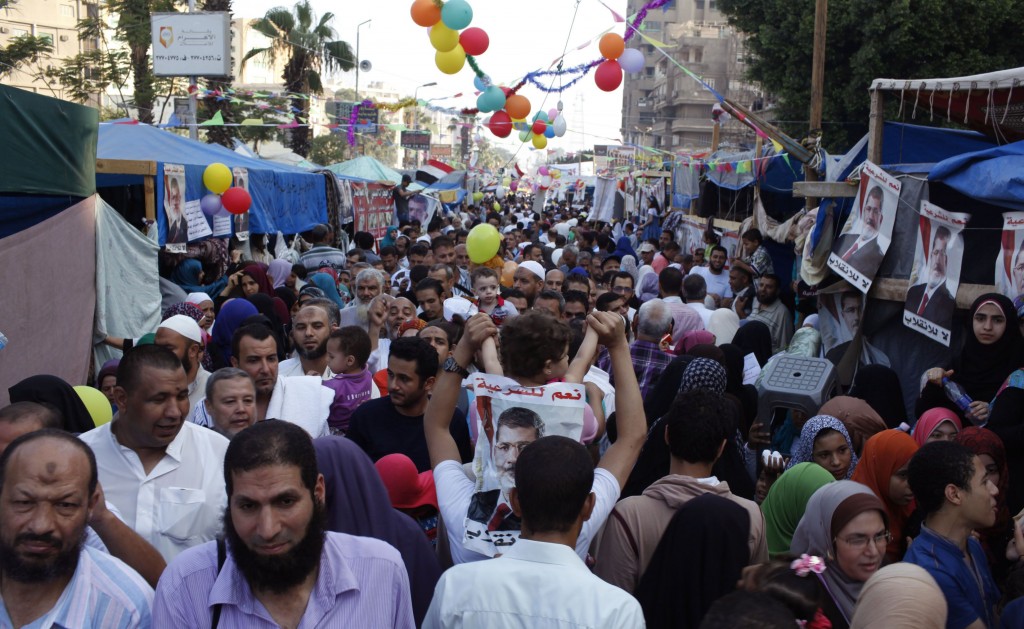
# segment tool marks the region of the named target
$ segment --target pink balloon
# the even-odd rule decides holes
[[[556,108],[552,108],[548,111],[549,121],[549,122],[553,122],[557,117],[558,115],[558,111]]]
[[[538,170],[539,175],[544,176],[548,175],[549,171],[547,167],[545,166],[540,166]]]
[[[519,184],[518,180],[514,180],[510,182],[509,189],[513,192],[517,190]]]

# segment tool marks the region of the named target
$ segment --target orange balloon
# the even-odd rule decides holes
[[[511,288],[513,284],[514,275],[518,267],[517,263],[510,261],[506,261],[503,266],[501,274],[501,285],[507,288]]]
[[[613,60],[617,59],[623,52],[625,48],[625,44],[623,39],[620,35],[613,33],[608,33],[601,37],[599,44],[599,49],[601,53],[606,59]]]
[[[419,26],[428,27],[435,25],[441,20],[441,8],[436,5],[432,0],[415,0],[411,7],[411,15],[414,22]]]
[[[527,98],[518,94],[514,94],[506,99],[505,105],[505,109],[512,119],[525,119],[529,114],[531,110],[531,103]]]

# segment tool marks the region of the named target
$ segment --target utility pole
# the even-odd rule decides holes
[[[197,94],[197,86],[198,76],[189,76],[189,86],[196,89],[189,89],[189,112],[192,119],[189,129],[190,139],[198,141]],[[188,0],[188,12],[191,13],[195,12],[195,0]]]
[[[811,88],[810,119],[809,130],[821,132],[822,124],[823,92],[827,19],[827,0],[815,0],[815,24],[813,42]],[[805,165],[805,181],[818,181],[817,172],[809,166]],[[808,209],[817,206],[819,200],[808,196],[805,201]]]

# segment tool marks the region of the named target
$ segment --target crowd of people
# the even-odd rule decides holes
[[[828,399],[816,412],[779,408],[763,416],[750,361],[765,369],[781,355],[823,356],[816,316],[791,301],[756,228],[742,232],[738,250],[730,253],[709,230],[703,248],[686,255],[655,203],[638,224],[589,222],[585,207],[549,206],[540,215],[513,203],[498,211],[471,206],[423,224],[403,219],[380,239],[320,225],[283,243],[238,243],[161,257],[162,311],[158,327],[102,340],[124,354],[98,367],[90,383],[108,399],[113,421],[101,419],[60,377],[35,374],[9,388],[11,405],[0,409],[0,627],[436,627],[971,628],[1024,628],[1024,534],[1017,522],[1024,507],[1024,340],[1015,303],[1000,294],[981,295],[968,311],[964,348],[922,374],[918,399],[905,401],[896,372],[882,365],[861,366],[849,394]],[[550,419],[526,408],[486,415],[473,383],[481,374],[503,378],[520,393],[573,384],[583,393],[581,419],[567,437],[549,433]],[[466,240],[476,224],[491,223],[503,236],[495,257],[472,263]],[[498,488],[481,492],[480,452],[499,479]],[[942,388],[956,382],[974,402],[961,409]]]

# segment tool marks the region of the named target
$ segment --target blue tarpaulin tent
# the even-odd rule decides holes
[[[952,157],[936,164],[929,173],[929,181],[941,182],[963,194],[977,200],[1018,211],[1024,210],[1024,140],[1007,145]]]
[[[250,193],[252,197],[249,226],[251,232],[259,234],[280,232],[290,234],[310,230],[315,224],[327,222],[326,180],[323,175],[311,173],[299,168],[247,157],[219,145],[197,142],[151,126],[138,124],[105,123],[100,125],[97,158],[104,159],[151,161],[157,163],[156,198],[160,244],[165,243],[167,226],[163,205],[163,163],[184,164],[186,179],[185,201],[197,200],[208,193],[202,182],[203,171],[211,163],[220,162],[231,168],[247,168]],[[101,187],[143,182],[141,176],[98,174],[97,185]]]

